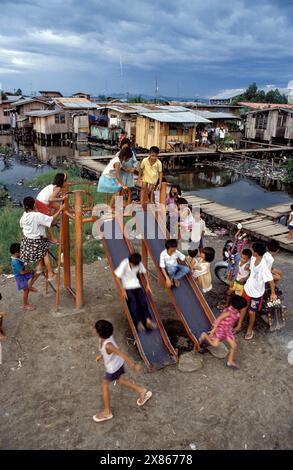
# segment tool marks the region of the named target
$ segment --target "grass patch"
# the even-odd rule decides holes
[[[11,206],[7,206],[0,210],[0,273],[3,272],[7,273],[11,272],[10,263],[10,255],[9,248],[12,243],[21,241],[22,233],[19,224],[19,220],[23,212],[22,209],[16,208],[12,208]]]
[[[57,173],[64,173],[64,169],[63,168],[59,168],[59,169],[50,170],[41,174],[40,174],[25,182],[25,186],[32,186],[40,188],[42,188],[48,185],[53,183],[54,178]],[[66,171],[66,172],[68,176],[68,181],[75,183],[81,183],[85,181],[87,181],[80,177],[80,172],[78,168],[70,168],[70,169]]]
[[[19,221],[23,212],[22,208],[14,208],[9,204],[0,210],[0,273],[11,273],[10,260],[10,254],[9,249],[11,244],[15,242],[20,242],[22,237],[22,232],[19,225]],[[102,255],[102,249],[97,240],[88,237],[92,234],[92,223],[88,223],[83,225],[84,259],[84,263],[88,264],[98,259],[96,258]],[[64,171],[61,169],[46,172],[35,177],[26,183],[26,186],[31,185],[41,188],[52,183],[56,173]],[[79,176],[79,170],[71,169],[68,172],[68,182],[78,183],[70,191],[78,189],[87,190],[86,184],[88,180],[84,179]],[[97,193],[96,186],[90,185],[89,190],[94,204],[106,203],[106,194]],[[70,222],[70,229],[71,262],[74,266],[74,222]],[[56,258],[59,249],[56,246],[52,246],[51,251]],[[74,195],[70,193],[70,207],[73,208],[74,204]],[[86,194],[84,197],[84,204],[86,204]],[[55,234],[58,238],[58,234],[55,228]]]

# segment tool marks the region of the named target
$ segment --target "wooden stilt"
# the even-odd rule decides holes
[[[83,203],[82,199],[83,191],[77,190],[74,194],[75,216],[75,271],[76,293],[76,308],[81,309],[83,305],[83,231],[82,208]]]

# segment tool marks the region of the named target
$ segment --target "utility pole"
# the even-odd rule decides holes
[[[155,103],[157,104],[158,93],[159,89],[158,86],[158,81],[156,76],[155,83]]]

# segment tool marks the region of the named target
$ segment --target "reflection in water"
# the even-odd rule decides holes
[[[201,189],[226,186],[230,184],[234,183],[240,179],[240,176],[236,173],[232,171],[225,170],[214,167],[210,167],[202,168],[198,169],[195,168],[192,172],[186,173],[177,173],[176,176],[172,174],[167,176],[166,178],[169,182],[173,182],[179,184],[183,190],[187,191],[191,191],[195,189]]]
[[[40,162],[44,164],[48,164],[54,166],[60,166],[67,163],[69,159],[75,158],[97,156],[110,155],[114,152],[101,148],[78,143],[71,145],[65,142],[60,142],[56,145],[45,146],[37,143],[32,143],[28,144],[18,143],[14,140],[12,136],[6,135],[0,135],[0,146],[9,147],[15,155],[19,153],[22,155],[29,156],[35,158]]]
[[[173,183],[180,184],[182,190],[189,191],[197,196],[202,197],[226,206],[247,211],[268,207],[277,204],[291,202],[292,198],[285,192],[279,191],[267,191],[252,180],[245,178],[238,174],[232,171],[222,170],[208,167],[205,172],[201,169],[188,173],[167,176],[167,180]]]
[[[246,179],[235,172],[210,166],[206,167],[200,165],[189,172],[181,173],[166,173],[166,180],[180,185],[183,190],[193,192],[197,195],[227,206],[249,211],[259,208],[266,207],[279,203],[293,201],[286,192],[268,192],[252,180]],[[78,144],[73,146],[63,145],[55,145],[46,147],[38,144],[26,145],[17,145],[10,136],[0,136],[0,146],[10,146],[17,154],[20,150],[20,158],[0,158],[0,181],[4,182],[15,200],[19,200],[27,194],[29,189],[16,184],[21,179],[29,179],[37,174],[53,167],[68,166],[71,159],[93,156],[112,155],[113,151],[90,146],[83,144]]]

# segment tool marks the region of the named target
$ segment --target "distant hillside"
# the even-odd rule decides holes
[[[153,100],[158,99],[156,100],[171,101],[178,101],[182,102],[187,101],[185,102],[192,101],[197,101],[203,103],[207,103],[210,101],[206,98],[196,97],[178,97],[172,96],[156,95],[158,96],[152,95],[142,94],[136,93],[138,94],[124,93],[110,93],[109,96],[116,99],[123,100],[127,101],[127,98],[140,97],[143,99],[148,100]]]

